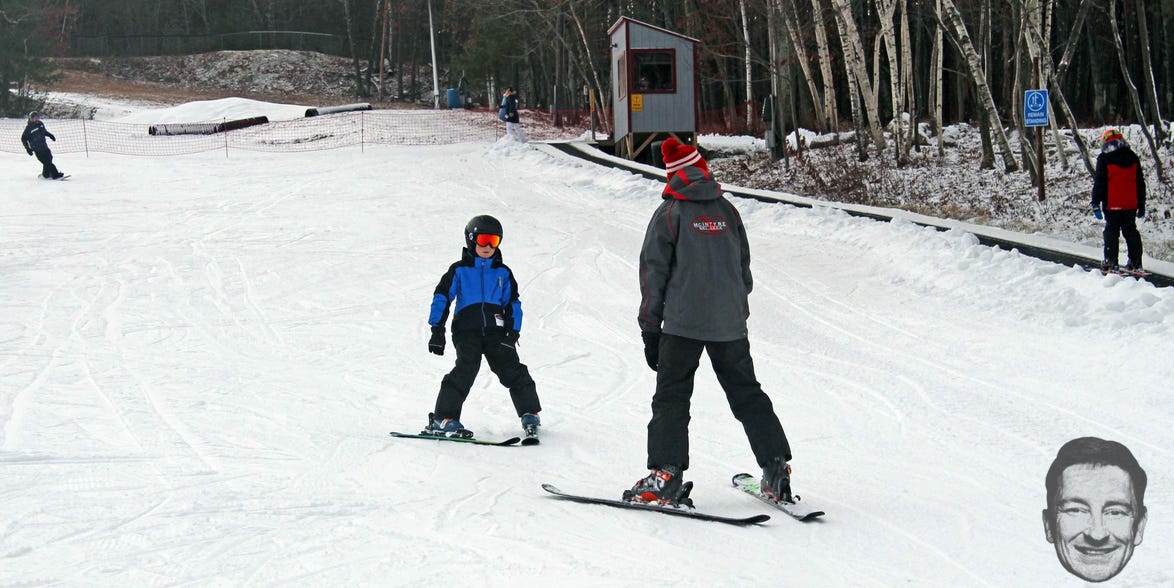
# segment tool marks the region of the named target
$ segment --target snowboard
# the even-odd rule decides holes
[[[1102,273],[1107,275],[1110,274],[1128,277],[1145,278],[1151,275],[1151,272],[1143,270],[1133,270],[1122,268],[1115,269],[1101,269]]]
[[[472,444],[498,446],[512,446],[517,444],[522,440],[518,437],[512,437],[508,439],[498,441],[477,439],[473,438],[451,437],[433,435],[413,434],[392,431],[389,434],[394,437],[412,439],[422,439],[438,441],[445,441]]]
[[[799,502],[796,495],[796,502],[776,501],[761,493],[759,478],[747,473],[738,473],[731,479],[734,487],[756,498],[781,510],[793,518],[800,521],[809,521],[824,515],[823,511],[813,508],[804,503]]]
[[[708,514],[684,507],[658,506],[649,504],[635,503],[619,500],[568,494],[550,484],[542,484],[542,488],[549,493],[559,498],[581,503],[602,505],[614,507],[655,512],[705,521],[724,523],[739,526],[744,526],[762,523],[770,519],[769,515],[761,514],[748,517],[730,517]]]
[[[42,174],[38,174],[35,176],[39,179],[52,180],[52,179],[59,180],[66,180],[72,176],[70,174],[66,174],[59,178],[45,178]]]

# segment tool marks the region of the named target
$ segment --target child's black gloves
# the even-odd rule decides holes
[[[502,345],[512,348],[515,348],[518,340],[520,336],[520,332],[515,330],[507,330],[503,338]]]
[[[653,371],[657,371],[658,366],[659,344],[660,333],[654,332],[648,332],[646,331],[641,334],[644,344],[644,351],[647,364]]]
[[[443,356],[446,342],[445,339],[445,330],[443,326],[435,326],[431,327],[432,333],[428,346],[430,352],[439,356]]]

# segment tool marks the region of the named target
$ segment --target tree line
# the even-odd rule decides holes
[[[764,103],[790,128],[801,126],[822,131],[857,129],[859,156],[884,152],[901,164],[918,141],[914,125],[893,123],[911,120],[938,126],[967,121],[981,129],[984,140],[982,164],[1011,170],[1039,165],[1028,141],[1023,114],[1024,90],[1048,88],[1057,136],[1061,126],[1145,123],[1150,150],[1169,139],[1162,121],[1174,105],[1174,42],[1174,0],[321,0],[0,0],[0,84],[18,90],[53,75],[42,58],[67,54],[83,37],[193,36],[255,31],[303,31],[336,35],[345,40],[339,47],[353,61],[356,96],[433,103],[433,53],[442,90],[456,87],[490,105],[503,86],[515,86],[528,106],[555,109],[582,108],[592,91],[606,103],[610,90],[611,49],[606,31],[623,16],[699,39],[699,109],[718,112],[732,132],[758,131]],[[1076,136],[1086,166],[1091,165],[1087,142]],[[7,113],[12,99],[5,91],[0,105]]]

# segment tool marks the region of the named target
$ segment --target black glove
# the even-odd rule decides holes
[[[512,348],[516,348],[516,344],[520,336],[520,332],[516,330],[507,330],[503,337],[502,345],[508,347]]]
[[[428,348],[430,352],[439,356],[443,356],[446,343],[445,330],[443,326],[434,326],[431,328],[432,334],[428,344]]]
[[[34,155],[34,151],[30,149],[28,150],[26,150],[29,156],[33,156]]]
[[[1140,219],[1145,217],[1145,210],[1144,206],[1138,208],[1136,213],[1136,217]]]
[[[644,344],[644,352],[647,364],[653,371],[657,371],[658,366],[660,333],[654,332],[648,332],[646,331],[641,334]]]

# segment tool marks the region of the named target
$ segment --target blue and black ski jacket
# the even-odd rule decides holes
[[[455,300],[455,310],[451,327],[451,332],[466,331],[476,331],[483,335],[503,335],[508,330],[520,331],[522,320],[522,310],[517,291],[517,284],[510,269],[503,263],[500,249],[491,258],[481,258],[465,247],[461,260],[452,264],[436,286],[428,322],[432,326],[444,326],[448,318],[450,306]]]

